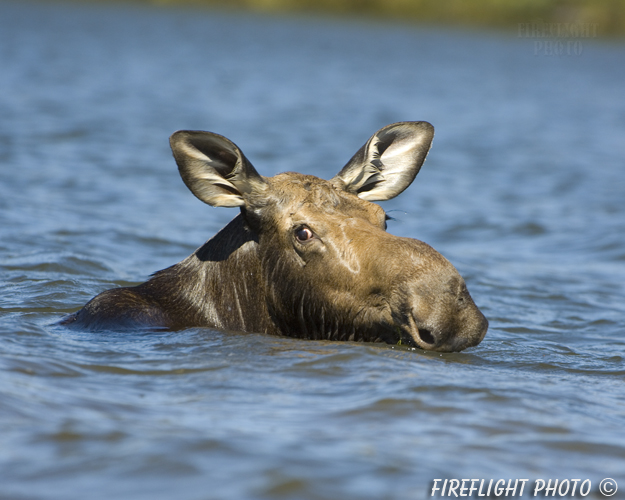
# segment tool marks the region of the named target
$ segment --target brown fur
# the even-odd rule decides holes
[[[172,135],[172,147],[185,182],[198,197],[210,204],[241,207],[241,213],[186,260],[159,272],[142,285],[104,291],[63,323],[96,330],[147,327],[178,329],[195,326],[317,339],[402,343],[440,351],[457,351],[479,344],[486,332],[488,323],[471,298],[460,275],[448,261],[428,245],[417,240],[394,236],[386,232],[386,215],[380,206],[362,198],[386,199],[399,193],[411,182],[426,156],[433,131],[425,122],[405,122],[380,129],[337,176],[329,181],[297,173],[284,173],[271,178],[260,177],[233,142],[211,133],[182,132]],[[405,159],[391,148],[401,140],[401,153],[416,156],[406,174]],[[415,142],[421,149],[417,152],[404,150]],[[297,239],[301,236],[312,236],[304,242]],[[429,132],[429,141],[420,137]]]

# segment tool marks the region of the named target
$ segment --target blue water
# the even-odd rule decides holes
[[[625,43],[581,38],[582,54],[551,56],[537,52],[534,39],[508,34],[318,18],[273,17],[195,9],[16,2],[2,2],[0,12],[0,499],[203,499],[425,499],[436,478],[591,479],[594,499],[601,479],[611,476],[625,489]],[[210,129],[235,141],[264,176],[291,169],[331,178],[375,130],[400,120],[428,120],[437,128],[433,148],[413,187],[383,206],[394,218],[388,231],[425,240],[455,264],[491,325],[483,344],[458,354],[441,354],[390,346],[309,341],[192,329],[179,332],[99,334],[65,330],[54,323],[104,289],[144,281],[151,273],[183,259],[234,216],[237,210],[208,208],[192,196],[180,180],[168,146],[168,136],[177,129]]]

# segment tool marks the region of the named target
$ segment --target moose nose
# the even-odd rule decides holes
[[[470,347],[476,346],[483,340],[488,328],[488,320],[476,306],[449,321],[438,322],[434,320],[427,322],[420,321],[414,311],[408,317],[408,328],[412,342],[422,349],[441,352],[458,352]]]
[[[450,336],[448,340],[441,348],[454,352],[458,352],[470,347],[474,347],[481,343],[487,332],[489,322],[477,307],[476,307],[469,318],[463,318],[461,325],[455,335]]]
[[[430,327],[425,325],[419,318],[418,313],[417,315],[414,310],[409,314],[407,316],[407,328],[409,335],[409,343],[412,343],[425,350],[438,350],[437,347],[443,343],[445,339],[441,339],[442,335]]]
[[[430,345],[435,346],[436,344],[436,340],[434,336],[430,330],[426,328],[417,328],[417,334],[420,340],[425,344],[429,346]]]

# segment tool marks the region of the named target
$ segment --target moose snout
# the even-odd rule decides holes
[[[403,325],[404,335],[408,335],[407,341],[425,350],[444,352],[458,352],[470,347],[477,346],[484,338],[488,329],[488,321],[473,301],[462,280],[459,293],[433,293],[424,294],[422,289],[413,293],[408,297],[407,306],[404,310]]]
[[[437,325],[435,321],[422,321],[417,314],[413,313],[409,315],[407,322],[407,330],[411,341],[422,349],[441,352],[459,352],[467,348],[477,346],[486,335],[488,327],[488,321],[478,308],[469,315],[461,315],[451,321],[445,321]]]

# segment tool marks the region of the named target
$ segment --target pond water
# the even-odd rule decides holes
[[[448,479],[591,479],[593,499],[603,477],[625,484],[625,43],[575,38],[576,53],[549,54],[527,36],[366,22],[137,6],[2,2],[0,12],[0,499],[411,499],[428,497],[435,478]],[[491,321],[483,344],[459,354],[437,354],[384,345],[309,341],[192,329],[177,332],[96,334],[65,329],[54,323],[104,289],[143,281],[153,272],[182,260],[236,214],[232,209],[213,209],[196,200],[180,181],[167,141],[177,128],[219,132],[237,143],[264,176],[291,169],[330,178],[376,130],[390,122],[427,119],[438,130],[430,155],[413,186],[383,207],[394,217],[388,231],[427,241],[460,269],[477,304]]]

